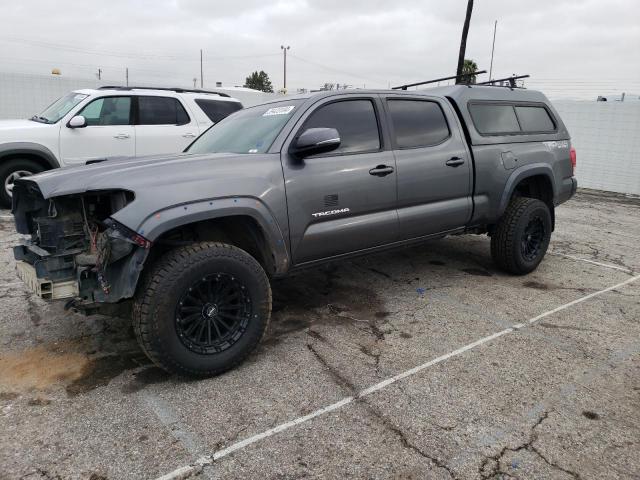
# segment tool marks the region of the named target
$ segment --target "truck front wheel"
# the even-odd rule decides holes
[[[523,275],[535,270],[544,257],[550,241],[552,225],[551,215],[548,206],[538,199],[520,197],[512,200],[497,225],[491,239],[491,252],[494,262],[502,269],[512,274]]]
[[[268,325],[271,309],[271,290],[268,278],[260,264],[250,255],[237,247],[221,243],[203,242],[173,250],[157,261],[146,275],[134,302],[133,315],[134,330],[142,349],[154,363],[165,370],[176,374],[201,377],[217,375],[239,364],[253,351],[261,339]]]

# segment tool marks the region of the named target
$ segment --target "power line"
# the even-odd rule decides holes
[[[74,53],[80,53],[90,55],[94,55],[145,60],[156,60],[160,59],[180,61],[191,61],[195,62],[200,61],[196,58],[189,58],[189,55],[171,55],[149,54],[139,54],[119,52],[92,50],[70,45],[57,44],[35,40],[7,38],[0,38],[0,41],[15,43],[46,48],[56,50],[68,51]],[[276,56],[279,54],[251,54],[249,55],[217,56],[212,56],[204,57],[204,60],[225,60],[257,58]]]
[[[372,82],[377,83],[386,83],[381,80],[376,80],[369,77],[366,77],[348,72],[341,70],[325,65],[312,61],[304,59],[291,53],[289,55],[294,58],[305,63],[330,71],[353,77],[358,78]]]

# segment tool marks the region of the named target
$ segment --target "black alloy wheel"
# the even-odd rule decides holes
[[[237,342],[246,329],[252,314],[251,300],[245,285],[233,276],[225,273],[218,273],[209,275],[195,282],[181,297],[176,308],[176,330],[181,341],[188,349],[196,353],[203,354],[219,353],[227,349]]]
[[[521,249],[523,258],[527,261],[534,261],[538,256],[543,246],[545,237],[545,230],[543,220],[538,216],[530,219],[524,230],[521,243]]]

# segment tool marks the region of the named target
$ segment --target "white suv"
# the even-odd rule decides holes
[[[98,89],[77,90],[59,99],[41,113],[28,120],[0,120],[0,206],[10,206],[13,183],[17,178],[53,168],[83,164],[111,157],[136,156],[181,152],[197,137],[214,123],[242,108],[241,102],[223,93],[181,89],[156,89],[137,87],[102,87]]]

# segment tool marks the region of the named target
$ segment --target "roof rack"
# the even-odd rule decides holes
[[[230,98],[230,95],[220,92],[214,91],[210,91],[198,89],[190,89],[177,87],[173,88],[163,87],[151,87],[129,86],[102,86],[97,88],[100,90],[106,89],[125,90],[151,90],[172,91],[178,93],[201,93],[212,94]]]
[[[515,75],[499,79],[495,79],[484,82],[477,83],[476,85],[480,85],[497,86],[505,86],[509,88],[523,88],[516,85],[516,80],[520,79],[529,78],[531,75],[524,75],[516,76]],[[508,85],[502,85],[503,82],[508,82]],[[499,82],[501,83],[500,85],[494,85]]]
[[[431,80],[398,86],[391,89],[397,90],[399,89],[403,90],[407,90],[408,87],[411,87],[423,85],[435,83],[443,81],[455,79],[455,80],[469,78],[473,76],[481,74],[486,73],[486,70],[483,70],[470,73],[439,78]],[[468,84],[470,82],[460,82],[464,84]]]

